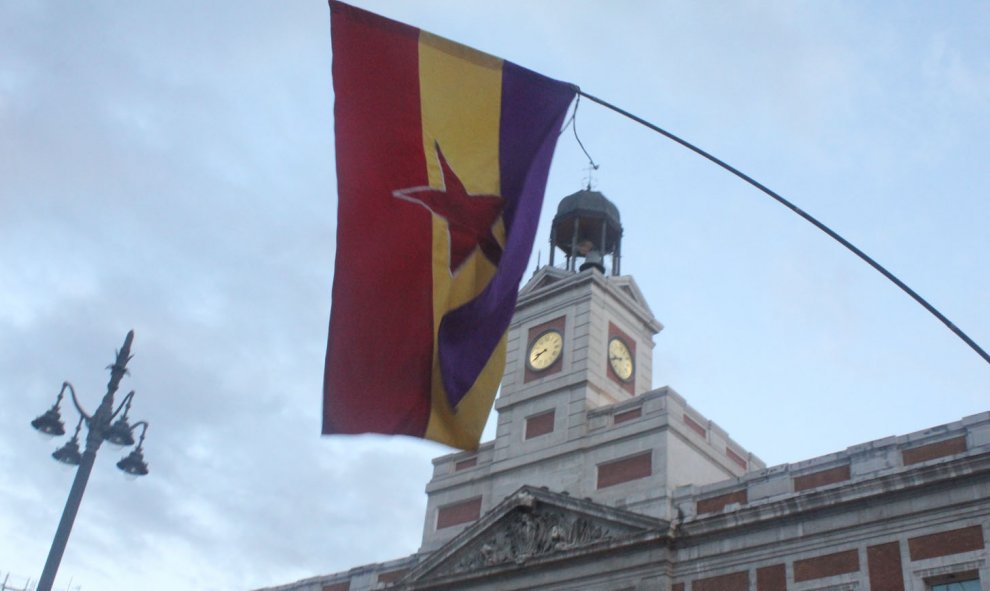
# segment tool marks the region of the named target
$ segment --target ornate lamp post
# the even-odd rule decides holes
[[[145,420],[132,425],[128,424],[128,414],[134,394],[133,390],[126,395],[119,406],[114,411],[114,395],[123,376],[127,373],[126,366],[131,357],[130,350],[134,334],[132,329],[127,335],[122,348],[117,354],[115,362],[109,367],[111,374],[106,393],[96,411],[91,416],[80,406],[73,387],[69,382],[64,382],[54,404],[50,409],[31,422],[32,426],[44,434],[55,436],[63,435],[65,431],[60,414],[60,405],[66,390],[70,391],[72,402],[80,416],[73,435],[69,442],[55,451],[52,455],[58,462],[78,466],[72,486],[42,574],[36,591],[50,591],[70,534],[86,486],[95,461],[96,453],[104,440],[117,445],[129,446],[134,444],[133,431],[141,426],[142,430],[137,445],[127,456],[117,463],[118,468],[130,475],[138,476],[148,474],[148,468],[143,458],[142,448],[148,424]],[[87,428],[85,449],[80,453],[79,435],[84,422]]]

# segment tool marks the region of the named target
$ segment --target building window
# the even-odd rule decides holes
[[[969,580],[947,582],[935,583],[929,586],[929,591],[980,591],[981,588],[979,578],[967,579]]]

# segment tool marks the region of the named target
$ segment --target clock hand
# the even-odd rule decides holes
[[[534,360],[539,358],[542,354],[546,352],[547,350],[545,347],[544,349],[534,355]]]

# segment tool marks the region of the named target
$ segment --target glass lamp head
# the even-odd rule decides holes
[[[119,446],[128,446],[133,445],[135,441],[132,434],[130,426],[125,417],[122,417],[114,422],[104,435],[105,440],[112,444]]]
[[[148,467],[143,457],[142,451],[138,447],[116,464],[118,468],[130,476],[142,476],[148,474]]]
[[[81,462],[81,454],[77,438],[73,437],[69,442],[52,453],[52,457],[58,461],[64,464],[75,466],[79,465]]]
[[[57,406],[51,408],[31,422],[32,426],[44,435],[53,437],[65,434],[64,424],[61,419],[59,411]]]

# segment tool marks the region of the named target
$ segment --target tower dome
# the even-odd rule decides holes
[[[566,268],[570,270],[584,270],[591,267],[605,273],[604,257],[612,254],[611,275],[619,275],[622,229],[618,208],[600,192],[587,189],[576,192],[562,199],[551,226],[551,245],[550,264],[554,265],[554,254],[557,248],[562,250],[566,257]],[[578,258],[583,258],[584,262],[576,269]]]

